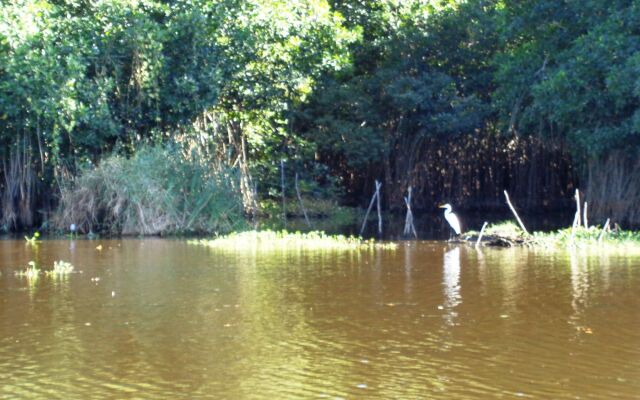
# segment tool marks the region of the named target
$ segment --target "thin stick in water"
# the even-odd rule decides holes
[[[408,190],[408,196],[404,197],[403,197],[405,204],[407,207],[407,211],[405,219],[405,223],[403,233],[406,237],[410,232],[409,223],[410,225],[410,205],[411,187],[409,187]]]
[[[408,196],[403,198],[407,207],[407,212],[405,220],[405,225],[403,234],[408,237],[412,233],[417,240],[417,233],[413,221],[413,216],[411,208],[411,201],[412,189],[409,185],[408,192]]]
[[[253,191],[252,200],[252,204],[253,204],[251,212],[251,217],[254,229],[255,230],[257,230],[258,226],[257,212],[256,212],[258,208],[257,199],[258,190],[257,187],[257,183],[254,183],[252,191]]]
[[[587,215],[588,204],[585,200],[583,210],[583,221],[584,227],[585,229],[589,229]]]
[[[411,228],[412,232],[415,238],[418,239],[417,230],[416,232],[415,226],[413,222],[413,217],[412,215]]]
[[[521,228],[526,234],[526,235],[530,236],[530,235],[523,223],[512,204],[509,197],[508,193],[505,189],[504,192],[508,205],[510,208]]]
[[[581,224],[581,215],[580,200],[580,196],[578,188],[577,190],[576,188],[575,197],[577,209],[576,213],[577,217],[577,226],[580,226]]]
[[[381,206],[380,195],[379,191],[382,185],[382,184],[377,181],[376,182],[377,203],[378,223],[378,231],[379,235],[382,235],[382,225]]]
[[[486,221],[484,222],[477,240],[475,246],[477,248],[478,248],[481,242],[483,235],[485,229],[488,224]]]
[[[367,221],[368,221],[368,217],[370,212],[373,207],[375,201],[378,194],[377,185],[377,180],[376,183],[376,190],[373,195],[371,199],[370,203],[364,218],[360,233],[360,236],[362,236],[366,227]]]
[[[285,187],[285,181],[284,160],[281,160],[281,181],[282,201],[283,217],[284,227],[286,230],[287,226],[286,208]]]
[[[308,217],[300,192],[299,188],[298,177],[298,173],[296,173],[295,176],[295,188],[298,200],[299,200],[300,206],[302,210],[307,226],[311,228],[311,224]]]
[[[403,233],[403,235],[407,236],[410,232],[410,216],[411,218],[410,211],[410,204],[408,198],[409,197],[404,197],[404,201],[406,206],[407,206],[407,211],[405,219],[405,223]]]
[[[610,222],[610,219],[608,218],[605,223],[605,224],[600,233],[598,239],[599,242],[601,242],[603,238],[606,231],[608,230]]]
[[[576,229],[579,225],[579,213],[577,212],[574,216],[574,220],[572,226],[571,232],[570,243],[573,245],[575,235],[575,231]]]

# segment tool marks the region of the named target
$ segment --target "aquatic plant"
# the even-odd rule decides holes
[[[207,246],[212,248],[231,249],[258,248],[265,250],[271,249],[294,248],[299,248],[313,250],[349,250],[376,249],[395,249],[397,244],[376,241],[372,239],[366,240],[359,237],[339,235],[328,235],[321,231],[315,231],[304,233],[298,232],[278,231],[266,230],[264,231],[246,231],[222,236],[212,239],[206,239],[191,241],[188,243]]]
[[[484,233],[487,235],[493,235],[510,237],[514,238],[524,236],[524,231],[518,226],[516,222],[510,220],[504,221],[487,225]]]
[[[553,232],[534,232],[533,237],[535,244],[548,246],[570,246],[581,247],[617,249],[627,251],[631,250],[640,251],[640,232],[637,232],[619,229],[610,231],[596,226],[591,226],[587,228],[582,227],[566,228]]]
[[[35,261],[30,261],[27,268],[23,270],[15,271],[15,275],[19,277],[24,277],[28,279],[37,279],[39,275],[40,271],[37,267]]]
[[[582,226],[577,226],[565,228],[552,232],[534,232],[528,236],[514,221],[505,221],[500,223],[490,224],[485,228],[483,235],[483,242],[489,244],[512,245],[526,245],[534,247],[562,247],[595,248],[626,251],[640,251],[640,232],[618,229],[611,230],[597,226],[590,226],[586,228]],[[475,241],[480,232],[470,231],[464,235],[464,240]]]
[[[33,245],[37,244],[38,239],[40,236],[40,234],[37,230],[33,235],[32,237],[29,237],[25,235],[24,237],[26,241],[29,245]]]
[[[56,261],[55,260],[53,269],[45,272],[46,275],[66,275],[72,273],[74,270],[74,266],[70,263],[65,261],[59,260],[61,261]]]
[[[54,262],[53,269],[44,271],[45,275],[49,276],[52,275],[61,276],[69,274],[74,271],[74,266],[70,263],[62,260]],[[37,267],[36,261],[31,261],[28,263],[28,267],[23,270],[15,271],[15,275],[18,277],[25,277],[28,279],[37,279],[42,271]]]

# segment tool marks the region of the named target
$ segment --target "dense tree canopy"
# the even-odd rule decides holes
[[[510,21],[502,27],[504,48],[496,58],[498,89],[495,96],[497,105],[506,121],[509,113],[510,128],[528,133],[537,132],[562,136],[572,143],[574,151],[590,157],[600,157],[613,150],[620,149],[636,150],[640,142],[640,71],[638,62],[640,55],[640,4],[636,1],[618,1],[610,2],[588,1],[579,3],[550,1],[546,2],[520,2],[503,10],[505,21]]]
[[[268,196],[279,180],[280,160],[289,160],[289,173],[303,172],[308,184],[343,189],[352,203],[362,204],[374,177],[401,192],[409,185],[417,186],[418,200],[426,208],[447,196],[461,203],[496,197],[502,188],[513,188],[521,196],[568,196],[573,181],[571,165],[577,166],[584,185],[597,186],[595,169],[607,170],[612,159],[622,160],[618,172],[628,180],[638,172],[635,161],[640,143],[640,2],[633,0],[567,2],[563,1],[437,0],[334,1],[330,0],[100,0],[15,0],[0,7],[0,156],[3,175],[2,218],[7,229],[43,222],[34,210],[51,210],[62,177],[71,176],[114,152],[131,155],[143,143],[177,142],[238,170],[247,208],[256,196]],[[626,186],[625,202],[640,198],[639,188]]]

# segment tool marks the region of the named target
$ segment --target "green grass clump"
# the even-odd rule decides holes
[[[24,237],[26,241],[29,245],[34,245],[38,243],[38,239],[40,236],[40,234],[37,230],[33,235],[32,237],[29,237],[25,235]]]
[[[548,246],[572,246],[584,248],[602,248],[617,249],[626,251],[631,250],[640,251],[640,232],[624,230],[616,230],[603,232],[602,228],[595,226],[591,226],[588,228],[581,227],[571,228],[566,228],[553,232],[534,232],[533,239],[536,244]]]
[[[234,182],[238,181],[239,171],[235,168],[213,165],[206,157],[202,158],[179,147],[143,146],[131,157],[115,154],[103,158],[97,166],[84,166],[77,177],[62,182],[59,206],[53,221],[58,230],[67,230],[71,224],[77,225],[78,229],[85,232],[100,232],[109,234],[146,235],[227,232],[246,226],[241,194]]]
[[[485,228],[484,235],[491,235],[505,237],[515,238],[519,238],[525,235],[524,231],[513,221],[504,221],[499,223],[490,224]]]
[[[71,263],[64,261],[60,260],[55,262],[52,270],[43,271],[46,276],[66,276],[74,271],[74,267]],[[15,276],[30,279],[37,279],[42,272],[37,266],[35,261],[31,261],[28,263],[28,267],[23,270],[15,271]]]
[[[617,229],[603,232],[602,228],[598,226],[591,226],[587,228],[580,226],[564,228],[553,232],[533,232],[531,236],[526,235],[514,221],[506,221],[489,225],[485,228],[483,237],[487,240],[492,240],[496,238],[503,239],[512,244],[519,244],[534,247],[570,247],[604,249],[616,251],[627,251],[640,252],[640,232]],[[473,242],[480,232],[470,231],[465,234],[466,239]]]
[[[35,262],[34,261],[30,261],[27,268],[23,270],[15,271],[15,275],[19,277],[23,277],[29,279],[37,279],[40,273],[40,271],[37,267]]]
[[[250,249],[258,248],[263,250],[288,248],[295,249],[320,250],[356,250],[380,248],[383,249],[395,249],[398,245],[394,243],[386,243],[378,242],[372,239],[366,240],[359,237],[336,235],[328,235],[320,231],[316,231],[305,233],[296,232],[292,233],[285,231],[275,231],[268,230],[264,231],[247,231],[218,237],[214,239],[206,239],[189,242],[195,244],[203,245],[214,248],[227,249]]]
[[[48,275],[66,275],[72,273],[74,270],[74,266],[70,263],[65,261],[59,260],[61,261],[55,261],[54,264],[54,268],[51,270],[44,272]]]
[[[483,232],[483,242],[487,242],[491,245],[510,246],[517,244],[527,244],[529,238],[527,236],[523,230],[513,221],[504,221],[502,222],[488,224]],[[471,242],[475,242],[480,235],[479,231],[470,230],[463,234],[463,240]]]

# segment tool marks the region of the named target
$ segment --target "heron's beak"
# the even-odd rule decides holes
[[[439,205],[438,208],[446,208],[445,205]]]

